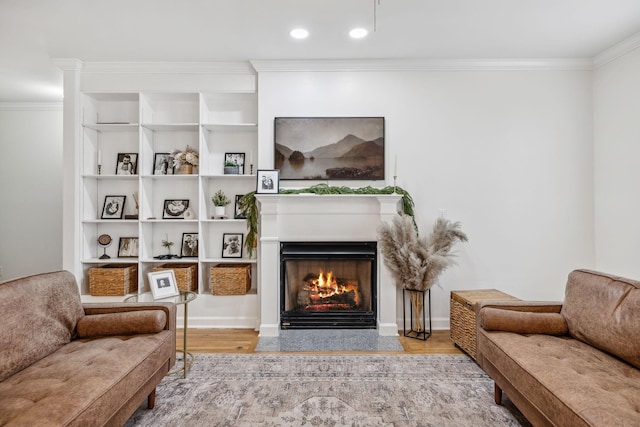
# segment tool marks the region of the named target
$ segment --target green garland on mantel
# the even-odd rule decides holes
[[[388,186],[381,188],[377,188],[369,186],[357,188],[330,186],[326,184],[318,184],[307,188],[295,189],[281,189],[278,194],[315,194],[320,195],[343,194],[371,195],[398,194],[402,196],[403,212],[412,217],[414,216],[414,202],[409,193],[400,187],[394,186]],[[259,215],[254,191],[246,194],[240,199],[240,208],[246,215],[248,232],[245,241],[245,246],[250,257],[252,255],[257,243],[258,223],[258,217]]]

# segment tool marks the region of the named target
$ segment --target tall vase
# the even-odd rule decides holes
[[[187,164],[181,164],[179,168],[179,173],[182,174],[192,174],[193,172],[193,165]]]

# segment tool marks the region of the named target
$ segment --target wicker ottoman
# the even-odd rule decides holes
[[[477,302],[488,300],[498,301],[519,300],[519,299],[495,289],[486,289],[482,290],[470,290],[452,291],[450,301],[450,336],[453,343],[459,347],[475,360],[477,352],[476,347],[476,319],[475,306]]]

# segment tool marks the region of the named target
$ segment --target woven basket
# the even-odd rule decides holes
[[[466,303],[464,304],[451,297],[450,302],[450,333],[452,341],[460,347],[475,360],[476,356],[476,315],[473,305]]]
[[[176,280],[179,291],[188,291],[197,292],[197,287],[198,281],[197,276],[197,264],[179,263],[168,263],[152,269],[152,272],[168,270],[173,270]]]
[[[210,288],[213,295],[243,295],[247,293],[251,287],[251,264],[220,264],[210,268]]]
[[[121,296],[132,293],[137,293],[138,289],[138,274],[137,265],[133,264],[110,264],[89,269],[89,291],[92,296]]]

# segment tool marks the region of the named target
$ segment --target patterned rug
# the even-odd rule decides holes
[[[126,427],[141,426],[226,426],[230,427],[313,426],[350,427],[389,426],[401,427],[452,426],[531,426],[505,397],[503,407],[493,402],[493,381],[466,355],[271,355],[197,354],[186,379],[168,376],[157,387],[156,407],[150,411],[141,406],[127,423]]]

